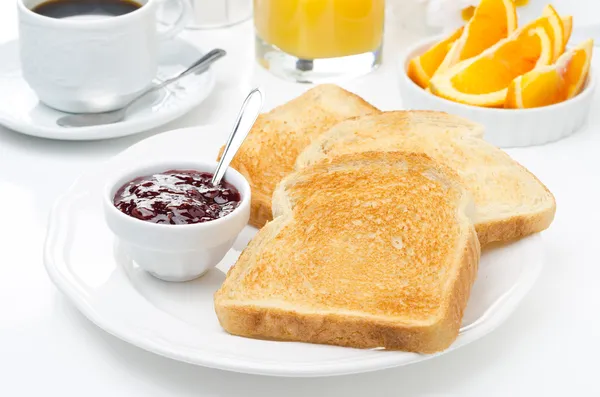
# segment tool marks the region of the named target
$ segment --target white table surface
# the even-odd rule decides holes
[[[600,259],[598,253],[599,224],[600,116],[597,98],[588,127],[569,139],[542,147],[509,151],[514,157],[532,170],[555,194],[558,204],[555,223],[544,235],[547,263],[535,287],[505,324],[487,337],[453,353],[413,366],[360,375],[314,379],[270,378],[230,373],[191,366],[154,355],[112,337],[83,317],[51,283],[42,265],[42,248],[48,212],[55,198],[81,173],[134,143],[153,134],[180,127],[223,122],[229,123],[247,90],[255,83],[261,83],[268,93],[267,106],[271,107],[300,93],[307,87],[279,81],[258,68],[253,61],[252,31],[250,22],[227,30],[184,33],[187,39],[203,47],[222,46],[230,55],[218,64],[218,87],[205,103],[181,119],[156,131],[117,140],[97,142],[60,142],[27,137],[0,127],[0,382],[0,396],[244,396],[474,396],[600,396],[599,365],[597,360],[600,355]],[[384,66],[369,76],[342,84],[384,109],[402,108],[394,73],[395,57],[406,38],[388,26]],[[16,17],[12,1],[0,1],[0,42],[16,37]]]

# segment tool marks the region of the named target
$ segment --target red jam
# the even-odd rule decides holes
[[[116,192],[113,202],[116,208],[128,215],[146,221],[161,224],[190,224],[201,223],[217,219],[227,215],[237,208],[241,200],[240,194],[234,186],[224,181],[218,186],[213,186],[211,182],[213,174],[208,172],[201,172],[190,170],[171,170],[161,173],[137,178],[127,183]]]

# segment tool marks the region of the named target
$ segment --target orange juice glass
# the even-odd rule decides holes
[[[367,73],[380,63],[383,32],[385,0],[254,0],[254,19],[256,34],[256,53],[259,63],[277,75],[300,82],[319,82]]]

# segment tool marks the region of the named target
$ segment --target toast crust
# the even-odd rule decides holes
[[[550,226],[554,219],[556,208],[555,202],[550,209],[539,213],[527,215],[516,215],[505,219],[480,223],[475,225],[480,243],[483,248],[494,243],[501,243],[514,241],[532,234],[538,233],[545,230]]]
[[[548,197],[550,202],[544,209],[522,214],[516,214],[512,216],[498,219],[476,222],[475,226],[481,246],[484,247],[496,243],[506,243],[518,240],[527,236],[544,231],[549,228],[554,219],[556,211],[556,201],[554,196],[548,188],[538,178],[525,167],[513,159],[516,165],[530,176],[544,190]]]
[[[258,196],[260,197],[252,198],[251,207],[251,213],[250,217],[249,224],[250,225],[258,229],[262,228],[265,225],[273,218],[272,213],[271,203],[271,199],[264,195]]]
[[[298,220],[294,216],[306,216],[306,207],[297,201],[310,200],[303,191],[290,193],[287,189],[297,183],[305,183],[300,176],[290,175],[280,184],[274,196],[275,220],[266,225],[251,242],[228,273],[226,281],[215,295],[215,311],[222,326],[229,333],[253,338],[326,344],[360,348],[380,348],[428,353],[444,350],[456,339],[471,288],[476,276],[480,253],[480,248],[476,233],[468,217],[468,209],[471,204],[469,196],[459,185],[451,171],[435,163],[424,155],[399,153],[361,153],[337,158],[334,164],[328,163],[321,166],[335,168],[340,165],[346,166],[355,162],[381,160],[387,165],[409,157],[410,161],[425,161],[443,175],[452,177],[439,183],[455,192],[461,192],[456,203],[456,220],[460,233],[456,239],[457,249],[448,260],[450,274],[439,287],[443,292],[434,315],[403,317],[401,310],[397,315],[385,315],[381,312],[372,312],[361,310],[342,310],[321,305],[307,306],[302,303],[277,301],[269,302],[259,299],[240,298],[238,289],[254,289],[260,287],[249,281],[247,275],[267,256],[278,248],[268,248],[274,240],[285,238],[285,229]],[[413,303],[418,314],[423,301]],[[260,275],[259,282],[269,285],[269,280]],[[287,277],[281,282],[286,283],[299,279]],[[307,181],[302,188],[309,188],[315,184]],[[334,281],[332,293],[340,285]],[[318,195],[325,194],[322,190],[317,190]],[[405,302],[413,302],[408,295]],[[278,262],[268,266],[279,267]],[[267,290],[264,296],[271,296]],[[289,289],[294,290],[294,285],[290,285]]]

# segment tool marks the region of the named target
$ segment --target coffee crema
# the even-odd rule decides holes
[[[67,18],[89,18],[93,19],[109,17],[114,17],[124,15],[139,9],[143,5],[131,0],[48,0],[34,7],[32,11],[36,13],[47,17],[60,19]]]

